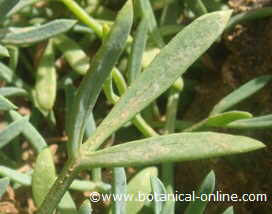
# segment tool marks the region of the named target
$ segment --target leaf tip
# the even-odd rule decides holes
[[[219,20],[223,23],[221,24],[227,25],[227,23],[228,23],[233,11],[234,10],[223,10],[225,11],[221,11],[217,13],[219,14],[221,19]]]

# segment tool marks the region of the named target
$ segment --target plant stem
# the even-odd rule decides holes
[[[74,161],[67,161],[65,165],[57,179],[47,195],[39,209],[38,208],[37,214],[52,214],[55,209],[59,203],[65,193],[75,178],[79,171]]]
[[[180,91],[176,90],[173,86],[170,90],[170,94],[168,98],[167,107],[166,119],[165,134],[168,134],[176,132],[175,131],[176,119],[178,107],[179,99],[180,95]],[[174,164],[172,163],[163,163],[162,166],[162,180],[166,187],[166,190],[167,194],[173,194],[174,192]],[[172,202],[171,208],[171,213],[174,213],[174,203]]]
[[[115,83],[119,93],[121,95],[125,93],[127,89],[127,85],[125,80],[123,76],[119,70],[117,69],[113,69],[112,74],[112,77],[110,76],[106,81],[106,83],[104,86],[104,91],[107,98],[112,104],[116,104],[118,101],[120,97],[114,93],[112,86],[112,78],[113,76]],[[140,114],[139,114],[135,116],[135,117],[132,121],[132,122],[137,128],[145,137],[149,137],[156,136],[158,135],[154,129],[144,120]]]
[[[207,13],[208,12],[207,9],[204,4],[201,0],[187,0],[187,3],[190,9],[194,12],[196,16],[200,16]]]
[[[88,15],[84,9],[80,7],[76,1],[72,0],[61,0],[73,13],[76,17],[92,29],[97,35],[100,39],[103,37],[103,33],[102,26],[94,19]]]

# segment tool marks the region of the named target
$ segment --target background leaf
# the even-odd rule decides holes
[[[237,120],[243,119],[247,119],[252,117],[252,115],[250,113],[241,111],[229,111],[231,112],[226,112],[219,114],[211,116],[210,116],[204,124],[206,125],[204,126],[215,127],[224,127],[228,125],[230,123]]]
[[[1,198],[6,191],[7,188],[9,184],[9,178],[1,178],[0,181],[0,200]]]
[[[82,49],[75,41],[64,35],[59,35],[53,39],[53,41],[57,48],[61,51],[62,51],[64,57],[71,67],[77,72],[82,75],[86,74],[88,70],[90,67],[90,60],[89,58]]]
[[[38,153],[42,151],[43,149],[47,147],[47,143],[46,142],[39,132],[36,129],[30,122],[24,123],[25,129],[22,130],[22,134],[27,138],[29,142],[35,149]],[[15,111],[9,111],[9,114],[14,121],[20,120],[23,118],[20,114]]]
[[[166,189],[164,185],[160,180],[159,178],[153,176],[149,179],[151,179],[151,183],[152,189],[154,195],[166,195]],[[163,208],[167,202],[165,202],[162,200],[154,200],[154,214],[165,214],[162,212]]]
[[[272,114],[268,115],[246,119],[237,120],[227,124],[226,126],[227,128],[244,129],[249,129],[266,128],[272,128]]]
[[[200,187],[197,193],[197,197],[201,197],[201,194],[209,195],[209,194],[213,193],[215,186],[215,175],[213,171],[211,171],[206,177]],[[184,214],[200,214],[204,213],[204,211],[208,203],[208,199],[207,201],[203,201],[199,199],[192,201],[190,203],[186,209]]]
[[[114,175],[113,182],[113,194],[121,196],[126,194],[127,192],[126,174],[124,168],[118,168],[118,167],[113,169],[113,177]],[[116,200],[112,202],[112,213],[115,214],[125,214],[126,212],[126,201],[124,200]]]
[[[0,19],[0,23],[8,14],[9,16],[10,11],[22,0],[0,0],[0,15],[1,13]]]
[[[93,212],[91,204],[89,200],[85,200],[80,207],[79,212],[78,210],[78,214],[92,214],[92,210]]]
[[[228,208],[222,213],[225,214],[234,214],[234,210],[232,206]]]
[[[272,79],[272,76],[270,75],[263,75],[265,76],[261,76],[250,81],[240,87],[225,97],[217,104],[214,107],[210,114],[213,115],[224,111],[228,109],[242,101],[260,90],[261,89]]]
[[[11,110],[13,109],[17,109],[17,106],[16,106],[7,99],[1,95],[0,96],[0,110],[5,111]]]
[[[8,97],[13,96],[28,96],[28,95],[27,91],[21,88],[13,87],[4,87],[0,88],[0,95]]]
[[[28,122],[29,119],[28,116],[17,121],[15,121],[10,124],[4,129],[0,131],[0,149],[6,145],[13,139],[21,133],[25,128],[25,126]]]
[[[58,19],[37,27],[33,27],[18,29],[0,36],[0,41],[6,44],[22,45],[39,42],[65,32],[72,28],[76,23],[76,21],[74,20],[62,19]]]
[[[145,203],[142,199],[137,201],[140,192],[141,195],[142,193],[142,197],[147,195],[152,192],[152,189],[150,181],[150,177],[152,176],[156,176],[158,175],[158,171],[156,167],[149,167],[140,171],[129,181],[128,186],[127,193],[129,196],[133,196],[136,200],[128,201],[127,202],[126,209],[126,213],[133,214],[137,214],[143,207]]]
[[[49,191],[54,182],[56,178],[55,169],[53,158],[51,152],[49,148],[46,148],[38,155],[32,178],[32,187],[33,197],[38,207],[41,205],[45,197]],[[63,196],[63,197],[59,204],[59,208],[61,213],[66,214],[76,214],[76,210],[75,205],[71,197],[68,192]]]
[[[56,97],[57,89],[57,75],[55,67],[55,59],[52,41],[50,39],[44,51],[39,63],[36,74],[35,93],[35,98],[37,101],[39,107],[47,111],[51,111],[53,109]]]

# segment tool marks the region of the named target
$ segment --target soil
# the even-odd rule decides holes
[[[223,38],[219,45],[212,49],[210,55],[215,69],[211,69],[201,75],[193,101],[182,119],[195,121],[206,117],[214,105],[223,97],[244,83],[261,75],[272,74],[272,18],[268,18],[237,26],[234,30]],[[254,133],[249,131],[242,133],[261,140],[267,145],[266,149],[248,154],[236,156],[210,160],[178,164],[176,166],[177,173],[176,178],[176,189],[180,192],[190,192],[192,189],[197,190],[197,183],[200,184],[202,180],[210,170],[214,170],[216,175],[216,190],[226,193],[236,193],[240,195],[244,193],[265,193],[270,194],[272,189],[272,168],[271,154],[272,148],[270,131],[254,131]],[[220,213],[229,206],[234,205],[235,209],[235,213],[244,214],[271,213],[272,206],[271,201],[266,203],[254,202],[224,203],[211,203],[205,213],[213,214]],[[257,116],[271,113],[272,105],[271,83],[269,85],[255,95],[238,106],[239,110],[244,110],[252,113]],[[229,3],[237,11],[242,11],[261,7],[265,5],[271,5],[271,1],[244,1],[234,0]],[[241,131],[227,130],[220,130],[220,131],[237,134],[241,134]]]

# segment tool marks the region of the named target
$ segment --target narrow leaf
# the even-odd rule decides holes
[[[207,195],[213,193],[215,186],[215,175],[213,171],[211,171],[206,177],[200,187],[197,194],[197,197],[200,197],[200,198],[194,201],[190,202],[190,203],[186,209],[185,212],[185,214],[203,214],[206,207],[208,203],[208,201],[204,201],[199,199],[201,198],[201,194],[203,194]]]
[[[53,157],[49,148],[46,148],[39,154],[37,158],[36,163],[32,177],[32,191],[34,200],[38,207],[41,205],[45,197],[49,191],[52,185],[53,185],[56,178],[54,160],[53,162]],[[63,197],[58,206],[61,212],[66,213],[76,213],[75,206],[75,205],[71,197],[68,192],[63,196]]]
[[[85,200],[82,204],[79,209],[78,214],[92,214],[92,210],[93,212],[91,204],[89,200]]]
[[[98,190],[104,192],[108,192],[111,190],[111,186],[110,184],[102,183],[97,183],[85,180],[81,180],[75,179],[69,188],[70,190],[81,191],[81,192]],[[7,177],[12,181],[20,184],[24,186],[31,186],[32,181],[32,177],[31,173],[22,173],[15,170],[11,168],[4,166],[0,166],[0,175],[6,177]]]
[[[5,177],[7,178],[1,178],[0,181],[0,200],[1,198],[6,191],[7,188],[9,184],[9,178]]]
[[[30,143],[34,148],[37,152],[41,152],[43,149],[47,147],[47,144],[43,137],[41,135],[33,125],[28,121],[28,122],[24,124],[25,128],[25,129],[22,130],[22,134],[27,138]],[[12,119],[15,121],[21,120],[23,118],[20,114],[15,111],[9,111],[9,113]]]
[[[166,192],[166,190],[164,184],[162,183],[158,177],[156,177],[152,176],[151,179],[152,190],[154,195],[156,195],[153,197],[157,197],[160,198],[160,196],[168,194]],[[154,200],[154,214],[162,214],[162,210],[166,202],[162,200]]]
[[[247,137],[222,134],[211,132],[203,132],[199,133],[188,133],[174,134],[143,139],[111,147],[95,152],[82,151],[83,158],[82,158],[81,163],[82,167],[107,167],[134,166],[155,164],[164,162],[187,161],[216,157],[247,152],[263,148],[266,147],[261,142]]]
[[[74,20],[62,19],[58,19],[37,27],[31,27],[14,30],[4,35],[1,36],[3,36],[0,40],[4,43],[9,44],[20,45],[24,45],[26,44],[39,42],[50,38],[57,35],[65,32],[72,28],[75,25],[76,21]]]
[[[120,196],[124,195],[128,192],[127,191],[126,174],[124,168],[114,168],[113,171],[114,180],[113,187],[113,193]],[[114,202],[113,200],[112,213],[113,214],[125,214],[126,212],[126,201],[124,200],[115,200]]]
[[[231,14],[231,11],[221,11],[219,12],[211,13],[201,17],[185,28],[167,45],[153,61],[147,69],[135,80],[131,86],[100,125],[95,133],[87,142],[84,146],[89,147],[91,143],[95,145],[90,149],[95,149],[109,136],[148,105],[170,87],[190,66],[194,62],[206,51],[222,32]]]
[[[150,2],[150,0],[140,0],[136,1],[141,13],[142,18],[144,18],[147,22],[149,30],[150,33],[153,40],[159,48],[162,48],[165,44],[162,38],[158,29],[157,23],[154,12],[153,11],[152,6]]]
[[[234,210],[232,205],[231,207],[227,208],[223,213],[224,214],[234,214]]]
[[[2,80],[7,81],[5,82],[16,86],[20,88],[27,88],[25,89],[29,88],[13,71],[8,67],[2,63],[0,61],[0,80]]]
[[[252,21],[260,19],[264,19],[264,18],[272,16],[272,7],[263,7],[265,8],[261,8],[248,11],[240,13],[236,15],[231,18],[226,29],[226,30],[230,31],[231,30],[238,24],[242,24],[246,22]]]
[[[0,166],[0,175],[3,176],[8,177],[11,181],[16,182],[25,186],[30,186],[31,182],[31,177],[29,175],[21,173],[17,171],[4,166]]]
[[[42,203],[45,197],[49,191],[55,180],[55,169],[53,160],[50,149],[46,148],[38,155],[34,169],[34,171],[32,177],[32,191],[34,200],[37,206],[39,207]]]
[[[50,39],[49,41],[40,60],[36,75],[35,93],[36,93],[35,99],[36,99],[39,106],[41,108],[47,111],[51,111],[54,105],[56,97],[57,85],[57,76],[55,66],[55,60],[53,47],[52,42]]]
[[[130,84],[136,79],[137,79],[139,75],[141,72],[142,63],[142,59],[146,44],[147,40],[148,32],[148,28],[147,21],[146,19],[142,19],[137,29],[134,39],[130,56],[129,55],[128,68],[128,79]]]
[[[152,192],[152,189],[150,181],[150,177],[152,176],[156,176],[158,175],[158,171],[156,167],[149,167],[144,169],[139,172],[129,181],[127,194],[128,196],[132,196],[134,200],[128,201],[127,202],[126,209],[126,213],[133,214],[137,214],[143,207],[145,203],[144,199],[143,201],[143,197],[145,197]]]
[[[226,112],[219,114],[211,116],[208,118],[204,125],[206,126],[213,127],[224,127],[228,124],[234,121],[238,120],[251,118],[252,116],[250,113],[241,111],[229,111],[231,112]]]
[[[102,192],[109,192],[111,189],[111,185],[106,183],[100,182],[95,182],[84,180],[76,180],[78,179],[74,180],[70,187],[71,190],[82,191],[82,192],[98,190]]]
[[[78,146],[82,141],[87,120],[94,106],[105,81],[107,77],[110,73],[122,52],[126,44],[127,39],[132,25],[133,19],[133,13],[132,2],[129,0],[123,8],[119,13],[114,25],[99,51],[96,56],[92,62],[91,67],[89,71],[86,75],[78,90],[75,98],[73,104],[73,108],[71,112],[71,118],[69,122],[70,133],[69,138],[68,150],[70,155],[72,155],[78,151]]]
[[[0,0],[0,15],[1,13],[0,19],[0,23],[8,14],[9,16],[10,11],[21,1],[19,0]]]
[[[228,128],[245,129],[249,129],[266,128],[272,128],[272,116],[271,114],[269,115],[263,116],[251,118],[249,119],[245,119],[237,120],[227,124],[226,127]]]
[[[0,131],[0,148],[4,147],[6,145],[13,139],[21,133],[25,128],[25,126],[28,122],[28,116],[17,121],[12,122],[12,123],[5,128],[5,129]]]
[[[0,88],[0,95],[8,97],[15,96],[26,96],[28,95],[27,91],[21,88],[13,87],[2,87],[4,88]]]
[[[12,109],[17,109],[17,106],[16,106],[3,96],[1,94],[0,96],[0,110],[5,111],[14,110]]]
[[[272,78],[272,76],[270,75],[265,75],[254,79],[248,82],[237,89],[222,99],[213,109],[210,114],[212,115],[215,114],[222,112],[230,108],[235,105],[254,94],[264,87]]]
[[[89,58],[82,49],[75,41],[64,35],[60,35],[56,37],[53,40],[54,43],[59,50],[62,51],[64,57],[71,67],[77,72],[82,75],[86,74],[88,70],[90,67],[89,62]]]
[[[9,57],[9,54],[8,49],[0,44],[0,57]]]

